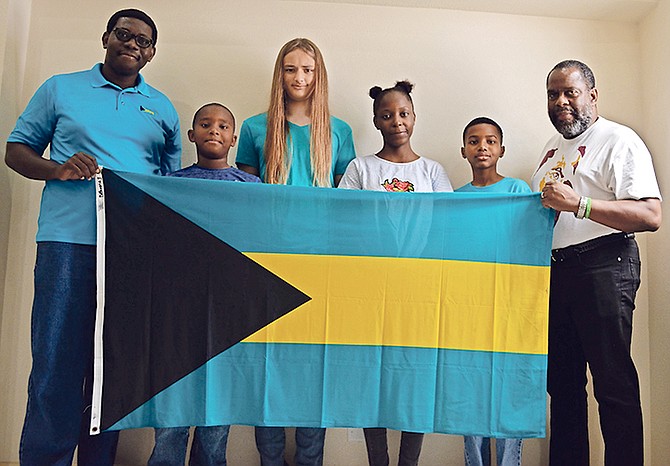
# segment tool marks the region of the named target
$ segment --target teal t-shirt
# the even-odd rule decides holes
[[[240,131],[236,159],[236,163],[248,165],[257,169],[260,174],[260,178],[264,180],[266,167],[263,150],[267,131],[267,112],[246,119],[243,123]],[[287,141],[288,152],[291,158],[291,162],[287,185],[308,186],[313,186],[313,175],[311,167],[310,148],[310,125],[301,126],[288,122],[290,135]],[[355,153],[352,130],[346,122],[331,115],[332,155],[331,183],[334,187],[334,176],[344,174],[349,162],[355,158]]]
[[[490,193],[530,193],[532,192],[529,186],[525,181],[514,178],[506,177],[498,182],[488,186],[481,187],[473,186],[471,182],[455,190],[457,192],[467,192]]]

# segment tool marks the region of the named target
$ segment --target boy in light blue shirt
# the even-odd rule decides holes
[[[462,157],[467,160],[471,166],[473,178],[471,182],[457,189],[456,192],[509,193],[530,193],[531,191],[527,183],[522,180],[501,176],[497,170],[497,164],[499,160],[506,153],[503,144],[503,131],[499,124],[487,117],[477,117],[467,124],[463,132],[463,146],[461,150]],[[465,449],[464,453],[466,466],[487,466],[491,465],[490,439],[479,436],[464,436]],[[518,466],[521,462],[522,439],[504,439],[500,438],[495,440],[496,444],[496,457],[498,466]]]

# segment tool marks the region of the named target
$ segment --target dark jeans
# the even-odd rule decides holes
[[[296,466],[322,466],[326,429],[322,428],[316,428],[296,427],[295,432],[296,447],[295,460]],[[261,466],[284,466],[285,432],[284,427],[255,427],[255,433],[257,448],[259,452],[261,460]]]
[[[605,444],[605,465],[636,466],[643,464],[643,435],[638,376],[630,354],[632,323],[635,296],[640,283],[640,263],[637,245],[632,235],[618,234],[603,237],[553,252],[552,257],[549,327],[548,391],[551,396],[551,425],[550,466],[580,466],[589,464],[586,376],[587,363],[592,375],[595,397],[598,402],[601,428]]]
[[[369,466],[389,466],[389,461],[387,435],[387,429],[383,428],[365,428],[364,431],[368,456]],[[418,465],[424,434],[403,431],[401,435],[401,441],[398,459],[398,466],[414,466]]]
[[[74,449],[78,446],[78,465],[104,466],[113,464],[118,436],[116,432],[90,436],[88,432],[92,390],[93,340],[96,300],[95,246],[50,242],[38,243],[35,271],[35,290],[31,326],[31,345],[33,362],[28,387],[28,400],[20,447],[20,461],[22,465],[71,466]]]

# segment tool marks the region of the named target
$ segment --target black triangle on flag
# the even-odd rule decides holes
[[[104,170],[106,225],[105,310],[103,340],[104,348],[104,380],[101,429],[108,428],[166,388],[204,364],[209,360],[307,301],[311,298],[216,237],[166,206],[110,170]]]

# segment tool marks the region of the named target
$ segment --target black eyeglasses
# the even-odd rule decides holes
[[[122,28],[114,28],[112,31],[115,35],[118,40],[122,42],[127,42],[134,39],[138,47],[143,48],[148,48],[153,44],[153,40],[143,35],[136,35],[132,33],[126,29]]]

